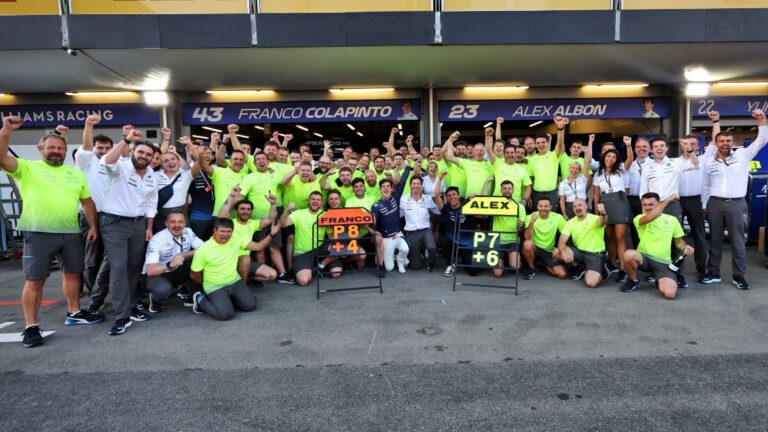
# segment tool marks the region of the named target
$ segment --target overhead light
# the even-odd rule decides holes
[[[358,131],[355,133],[361,137],[363,137],[363,134],[359,131]]]
[[[204,140],[208,140],[209,138],[204,136],[198,135],[192,135],[193,138],[198,138]]]
[[[263,131],[264,129],[264,127],[256,125],[254,125],[255,128]]]
[[[711,84],[719,87],[722,86],[724,87],[727,86],[734,86],[732,87],[740,86],[764,86],[768,85],[768,81],[757,81],[755,82],[721,82]]]
[[[370,88],[332,88],[328,91],[334,93],[355,92],[391,92],[396,89],[392,87],[372,87]]]
[[[354,131],[355,129],[356,128],[352,125],[348,123],[348,124],[345,125],[351,130]]]
[[[12,95],[9,93],[0,93],[0,97],[8,97]]]
[[[606,83],[604,84],[598,83],[596,84],[587,84],[583,85],[583,88],[587,89],[607,89],[630,88],[640,88],[650,86],[646,83]]]
[[[484,128],[490,127],[493,123],[494,122],[490,122],[486,123],[483,127]]]
[[[251,95],[262,94],[260,95],[269,94],[273,94],[276,92],[273,90],[209,90],[205,93],[215,95]]]
[[[399,130],[400,130],[404,129],[402,128],[402,124],[398,123],[397,126]]]
[[[222,133],[223,131],[221,130],[206,126],[203,126],[202,129],[208,130],[214,132]]]
[[[520,90],[524,90],[530,87],[526,85],[519,85],[517,86],[465,86],[463,90],[470,91],[499,91]]]
[[[169,101],[168,94],[163,91],[144,91],[143,94],[145,104],[152,106],[163,106],[168,105]]]
[[[401,136],[403,136],[403,132],[401,129],[399,132],[400,137]]]
[[[705,82],[711,80],[710,75],[706,68],[701,65],[691,65],[684,68],[684,74],[685,78],[689,81],[696,82]]]
[[[65,95],[72,96],[124,96],[135,95],[135,92],[125,91],[85,91],[81,92],[65,92]]]
[[[297,124],[297,125],[294,126],[299,129],[304,131],[308,131],[308,128],[305,127]]]
[[[323,138],[323,135],[320,134],[315,132],[315,133],[312,134],[315,136],[321,138]]]
[[[710,87],[709,83],[688,83],[685,92],[686,96],[692,96],[696,97],[707,96],[709,93],[709,87]]]
[[[245,139],[249,139],[251,137],[243,135],[239,134],[236,134],[237,137]]]
[[[529,127],[534,127],[539,125],[543,123],[544,122],[540,120],[540,121],[535,122],[529,125]]]
[[[279,133],[277,134],[281,137],[285,137],[286,135],[287,134]]]

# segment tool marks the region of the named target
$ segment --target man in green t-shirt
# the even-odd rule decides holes
[[[339,168],[337,175],[335,169],[330,170],[320,177],[319,184],[325,194],[334,188],[340,192],[341,201],[341,205],[344,206],[348,198],[355,194],[352,187],[353,171],[348,167]]]
[[[578,265],[573,272],[572,280],[578,280],[584,278],[587,287],[594,288],[602,281],[605,268],[604,260],[605,255],[604,231],[607,219],[603,203],[597,205],[598,216],[587,212],[587,203],[581,199],[576,199],[573,204],[575,216],[566,222],[561,232],[558,243],[559,256],[563,263],[569,266]],[[567,245],[569,238],[573,241],[573,249]]]
[[[365,194],[370,200],[373,203],[377,202],[381,197],[381,193],[379,185],[379,181],[374,171],[372,170],[365,170]]]
[[[552,212],[552,203],[548,197],[540,197],[537,206],[537,211],[527,217],[525,240],[522,246],[522,254],[528,266],[522,273],[522,277],[527,280],[531,280],[535,275],[536,263],[543,265],[550,274],[560,279],[565,279],[569,275],[561,262],[559,251],[555,246],[558,232],[562,232],[565,224],[565,220],[562,215]]]
[[[269,243],[269,236],[257,243],[244,238],[239,241],[233,240],[234,222],[226,218],[218,218],[215,223],[213,236],[200,247],[196,251],[191,265],[190,278],[203,286],[203,292],[197,292],[193,297],[193,312],[198,313],[205,313],[218,320],[228,320],[233,317],[235,308],[245,311],[251,311],[256,309],[257,303],[255,298],[243,279],[239,275],[237,266],[239,257],[242,250],[257,251],[263,250]],[[261,266],[257,261],[251,264],[250,274],[256,274]],[[275,235],[280,230],[280,226],[276,224],[271,226],[270,235]]]
[[[43,340],[38,321],[38,316],[44,285],[50,273],[51,258],[57,256],[62,269],[63,291],[67,301],[67,311],[65,325],[95,324],[103,321],[103,316],[79,309],[80,276],[84,268],[84,252],[78,219],[78,206],[82,205],[89,228],[86,241],[93,242],[98,238],[96,209],[90,195],[85,176],[81,171],[63,164],[68,154],[66,141],[61,135],[45,135],[38,144],[41,160],[33,161],[8,156],[11,133],[20,128],[23,122],[19,116],[3,117],[0,132],[0,168],[18,183],[24,205],[16,229],[25,232],[23,265],[25,278],[21,301],[26,324],[23,336],[23,345],[28,348],[42,344]],[[67,128],[62,126],[56,131],[62,133]]]
[[[287,173],[282,182],[284,189],[283,199],[285,203],[294,204],[294,208],[299,209],[305,209],[309,207],[309,198],[312,192],[321,192],[321,187],[319,182],[315,177],[310,164],[301,162],[295,168]],[[284,231],[286,236],[286,252],[288,268],[296,272],[293,260],[294,241],[295,237],[293,228]]]
[[[549,197],[552,203],[554,212],[559,213],[558,188],[558,174],[559,160],[564,148],[564,130],[566,125],[569,124],[569,119],[558,116],[553,119],[557,128],[557,143],[554,151],[550,151],[550,138],[546,135],[536,135],[535,142],[537,153],[528,157],[528,164],[527,164],[529,176],[532,178],[533,188],[532,198],[534,203],[538,203],[538,197],[545,196]]]
[[[684,232],[677,218],[663,213],[668,203],[678,200],[678,194],[673,194],[662,202],[657,193],[650,192],[642,195],[643,214],[636,216],[634,221],[640,240],[637,250],[627,250],[624,255],[628,273],[630,278],[622,287],[622,291],[628,293],[636,291],[641,286],[636,271],[640,270],[654,274],[658,288],[665,298],[670,300],[675,299],[678,285],[675,271],[671,267],[671,247],[673,240],[676,247],[686,256],[694,253],[694,249],[683,241]]]
[[[442,148],[442,156],[445,163],[445,169],[448,173],[444,183],[448,186],[453,186],[458,187],[461,197],[467,197],[467,179],[466,174],[459,164],[458,160],[463,160],[466,152],[466,142],[459,140],[461,134],[457,131],[448,137]],[[485,178],[481,180],[485,182]]]
[[[485,145],[481,143],[477,143],[472,148],[472,159],[462,159],[456,156],[454,151],[453,142],[458,139],[458,132],[454,132],[444,146],[444,157],[446,161],[461,168],[466,179],[466,184],[465,197],[472,195],[480,195],[486,181],[491,174],[491,167],[488,161],[484,160],[485,150]],[[486,139],[490,139],[492,146],[492,140],[493,130],[490,128],[486,128]],[[450,182],[449,185],[455,185]],[[449,176],[451,175],[449,169]]]
[[[284,228],[291,226],[295,226],[295,240],[293,252],[293,260],[297,283],[301,286],[307,286],[312,281],[312,273],[316,263],[317,248],[325,236],[325,231],[322,227],[316,237],[314,232],[317,219],[321,213],[323,197],[319,191],[312,191],[309,196],[309,204],[308,208],[296,210],[294,204],[290,203],[280,219],[280,225]]]
[[[499,158],[492,152],[488,152],[490,162],[494,179],[496,183],[494,190],[494,195],[501,195],[501,182],[508,180],[512,182],[514,191],[513,199],[525,205],[529,201],[531,194],[531,187],[532,183],[525,165],[515,163],[515,154],[516,150],[514,146],[506,145],[503,150],[503,158]]]
[[[499,240],[501,252],[506,254],[506,260],[500,259],[499,268],[495,268],[493,271],[495,277],[502,277],[505,265],[508,265],[510,269],[516,271],[520,268],[519,249],[519,231],[525,227],[526,214],[524,206],[520,203],[514,202],[517,206],[517,215],[513,216],[492,216],[492,231],[500,232]],[[506,180],[500,184],[501,195],[511,200],[513,195],[514,189],[513,182]],[[487,195],[487,191],[494,179],[491,175],[486,181],[480,195]]]
[[[212,214],[215,218],[218,215],[221,207],[229,195],[232,188],[240,184],[246,175],[248,171],[245,167],[246,161],[246,154],[241,150],[233,150],[229,162],[224,159],[225,146],[218,142],[211,142],[212,151],[215,146],[215,155],[217,167],[211,166],[205,157],[200,159],[201,170],[210,177],[213,184],[214,192],[214,206]]]
[[[584,162],[583,151],[584,147],[582,141],[576,140],[571,143],[569,153],[564,152],[560,155],[559,162],[559,173],[561,178],[564,179],[569,177],[571,163],[578,162],[581,167]],[[594,140],[594,133],[590,137],[590,144],[592,144]]]

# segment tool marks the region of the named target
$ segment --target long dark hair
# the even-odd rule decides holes
[[[618,173],[616,174],[621,175],[621,170],[619,169],[620,165],[620,158],[618,152],[614,149],[607,149],[600,157],[598,170],[597,173],[603,174],[606,172],[606,168],[605,159],[608,154],[613,153],[616,157],[616,161],[614,165],[610,170],[609,174]]]

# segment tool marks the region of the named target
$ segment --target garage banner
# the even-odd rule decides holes
[[[156,125],[160,123],[160,115],[159,111],[142,104],[96,104],[92,105],[16,105],[0,106],[0,118],[7,116],[20,116],[24,122],[23,127],[54,127],[61,124],[70,127],[82,126],[88,115],[97,114],[101,116],[100,126],[120,126],[128,124],[137,125]]]
[[[0,16],[7,15],[59,15],[60,11],[59,4],[59,0],[0,0]]]
[[[70,0],[71,14],[245,14],[249,13],[249,0]]]
[[[360,121],[395,121],[418,120],[421,113],[421,105],[419,100],[406,100],[354,101],[288,102],[260,103],[230,103],[182,104],[182,117],[184,125],[244,124],[277,123],[355,122]]]
[[[751,116],[751,112],[756,109],[761,109],[768,112],[768,94],[761,96],[739,96],[717,97],[711,97],[691,99],[691,110],[693,117],[707,117],[709,111],[718,111],[721,116],[734,116],[747,117]]]
[[[603,99],[549,99],[527,100],[486,100],[464,101],[440,101],[438,110],[440,122],[492,121],[500,116],[510,121],[519,120],[549,120],[556,116],[562,116],[574,119],[619,119],[664,118],[670,117],[670,103],[668,98],[605,98]]]

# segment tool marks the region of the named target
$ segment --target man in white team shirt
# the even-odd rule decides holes
[[[190,279],[190,271],[191,259],[196,251],[203,243],[186,224],[186,218],[183,212],[174,209],[167,215],[165,223],[166,228],[156,233],[149,242],[145,256],[144,271],[146,278],[146,286],[150,294],[149,313],[159,313],[163,311],[163,302],[172,295],[175,288],[183,284],[187,284],[188,291],[193,294],[200,289],[199,285]]]

